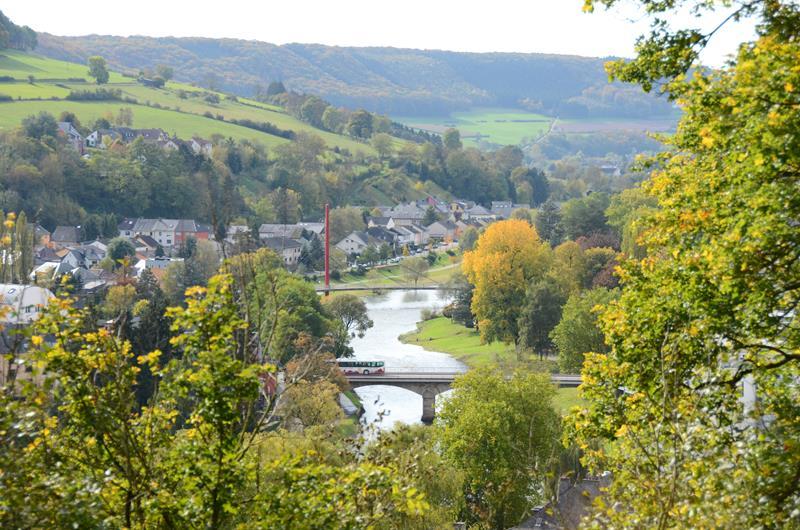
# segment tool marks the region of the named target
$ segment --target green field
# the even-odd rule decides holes
[[[553,118],[538,114],[515,109],[495,108],[476,108],[469,111],[455,112],[447,117],[394,117],[397,121],[413,127],[438,133],[442,133],[447,128],[457,128],[460,132],[465,143],[476,145],[480,141],[501,145],[515,145],[527,140],[539,138],[550,129]]]
[[[517,359],[513,344],[508,345],[501,343],[481,344],[478,332],[455,323],[443,316],[419,323],[419,331],[406,334],[400,337],[401,342],[418,345],[428,350],[447,353],[473,368],[480,367],[499,366],[507,372],[521,366],[537,371],[552,372],[557,371],[557,363],[551,359],[540,360],[532,359],[521,362]],[[574,406],[582,405],[583,401],[578,395],[577,388],[559,388],[554,399],[555,408],[564,413]]]
[[[0,51],[0,76],[9,76],[21,80],[27,80],[29,75],[33,75],[38,80],[62,80],[82,78],[89,81],[88,67],[84,65],[40,57],[36,55],[9,49]],[[116,83],[130,81],[119,73],[111,72],[109,83]]]
[[[498,366],[509,371],[520,366],[525,366],[533,369],[551,372],[557,371],[557,365],[555,360],[549,359],[542,360],[534,359],[519,361],[513,344],[506,344],[499,342],[482,344],[477,330],[467,328],[459,324],[454,323],[446,317],[437,317],[419,324],[420,330],[401,336],[402,343],[416,344],[428,350],[444,352],[449,354],[471,367]]]
[[[44,111],[57,116],[63,111],[74,112],[82,122],[89,123],[101,117],[107,112],[116,113],[121,107],[130,107],[133,111],[133,126],[139,128],[161,128],[171,135],[174,134],[181,138],[190,138],[195,135],[208,138],[215,134],[220,134],[226,137],[255,140],[271,148],[288,140],[258,131],[211,119],[202,116],[129,104],[117,101],[109,102],[36,101],[21,101],[23,102],[0,103],[0,129],[10,129],[18,126],[24,117]]]
[[[317,129],[285,113],[280,107],[243,98],[237,101],[218,93],[220,103],[205,102],[204,97],[209,91],[178,82],[169,82],[163,90],[147,87],[112,71],[107,87],[121,90],[123,97],[134,98],[139,105],[119,101],[97,102],[72,102],[63,100],[71,90],[93,90],[96,84],[75,81],[80,78],[89,81],[87,66],[50,59],[12,50],[4,50],[0,56],[0,76],[13,77],[17,82],[0,82],[0,94],[14,98],[14,102],[3,103],[0,109],[0,128],[6,129],[15,127],[28,115],[46,111],[58,116],[63,110],[74,112],[83,123],[87,124],[109,112],[116,113],[120,107],[129,106],[134,110],[134,128],[161,128],[184,139],[196,135],[208,138],[215,134],[238,139],[251,139],[271,147],[287,142],[283,138],[233,124],[203,117],[205,113],[224,116],[225,120],[248,119],[257,122],[269,122],[281,129],[315,134],[321,137],[329,147],[338,147],[355,152],[360,151],[371,155],[375,153],[371,146],[344,136]],[[35,78],[33,84],[27,80],[31,74]],[[182,90],[186,98],[179,97]]]
[[[340,280],[331,282],[333,287],[348,286],[359,287],[366,286],[378,288],[383,287],[409,285],[409,279],[401,264],[395,265],[385,266],[368,270],[364,275],[360,275],[349,273],[343,274]],[[434,266],[430,268],[426,274],[426,279],[420,281],[418,285],[438,285],[447,282],[459,270],[461,258],[459,255],[452,257],[443,252],[439,252]],[[357,291],[365,296],[371,295],[371,291]],[[332,267],[336,266],[332,261]]]

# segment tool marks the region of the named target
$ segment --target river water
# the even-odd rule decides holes
[[[387,371],[425,371],[452,372],[465,370],[466,366],[445,353],[428,351],[419,346],[401,343],[398,339],[399,335],[413,331],[420,320],[423,309],[441,309],[448,301],[439,291],[391,291],[385,294],[365,299],[369,315],[375,324],[362,338],[355,338],[351,343],[354,350],[354,358],[360,360],[383,360]],[[412,424],[420,422],[422,410],[422,397],[405,389],[383,385],[376,385],[355,389],[363,403],[365,410],[363,421],[377,426],[382,429],[389,428],[397,422]]]

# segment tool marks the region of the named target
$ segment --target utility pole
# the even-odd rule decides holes
[[[327,202],[325,208],[325,239],[324,256],[325,278],[325,297],[329,296],[330,292],[330,231],[329,208],[329,204]]]

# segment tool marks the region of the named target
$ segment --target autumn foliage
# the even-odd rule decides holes
[[[474,250],[465,253],[462,267],[467,278],[475,287],[471,308],[476,316],[482,340],[487,343],[496,340],[519,343],[519,332],[518,317],[525,300],[526,288],[535,277],[545,275],[551,260],[551,251],[549,245],[541,240],[535,229],[526,221],[512,219],[491,224],[478,240]]]

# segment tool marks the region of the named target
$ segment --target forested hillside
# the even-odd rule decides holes
[[[603,67],[605,59],[560,55],[501,53],[467,53],[388,48],[354,48],[304,44],[276,45],[264,42],[228,39],[123,37],[105,36],[62,37],[41,33],[37,51],[47,56],[83,63],[90,55],[103,55],[113,67],[134,72],[164,63],[173,66],[177,79],[245,95],[255,95],[272,81],[281,80],[291,90],[318,95],[338,105],[397,115],[434,115],[477,106],[523,107],[530,110],[563,117],[648,117],[667,114],[672,110],[669,103],[644,93],[637,87],[619,84],[609,85]]]

